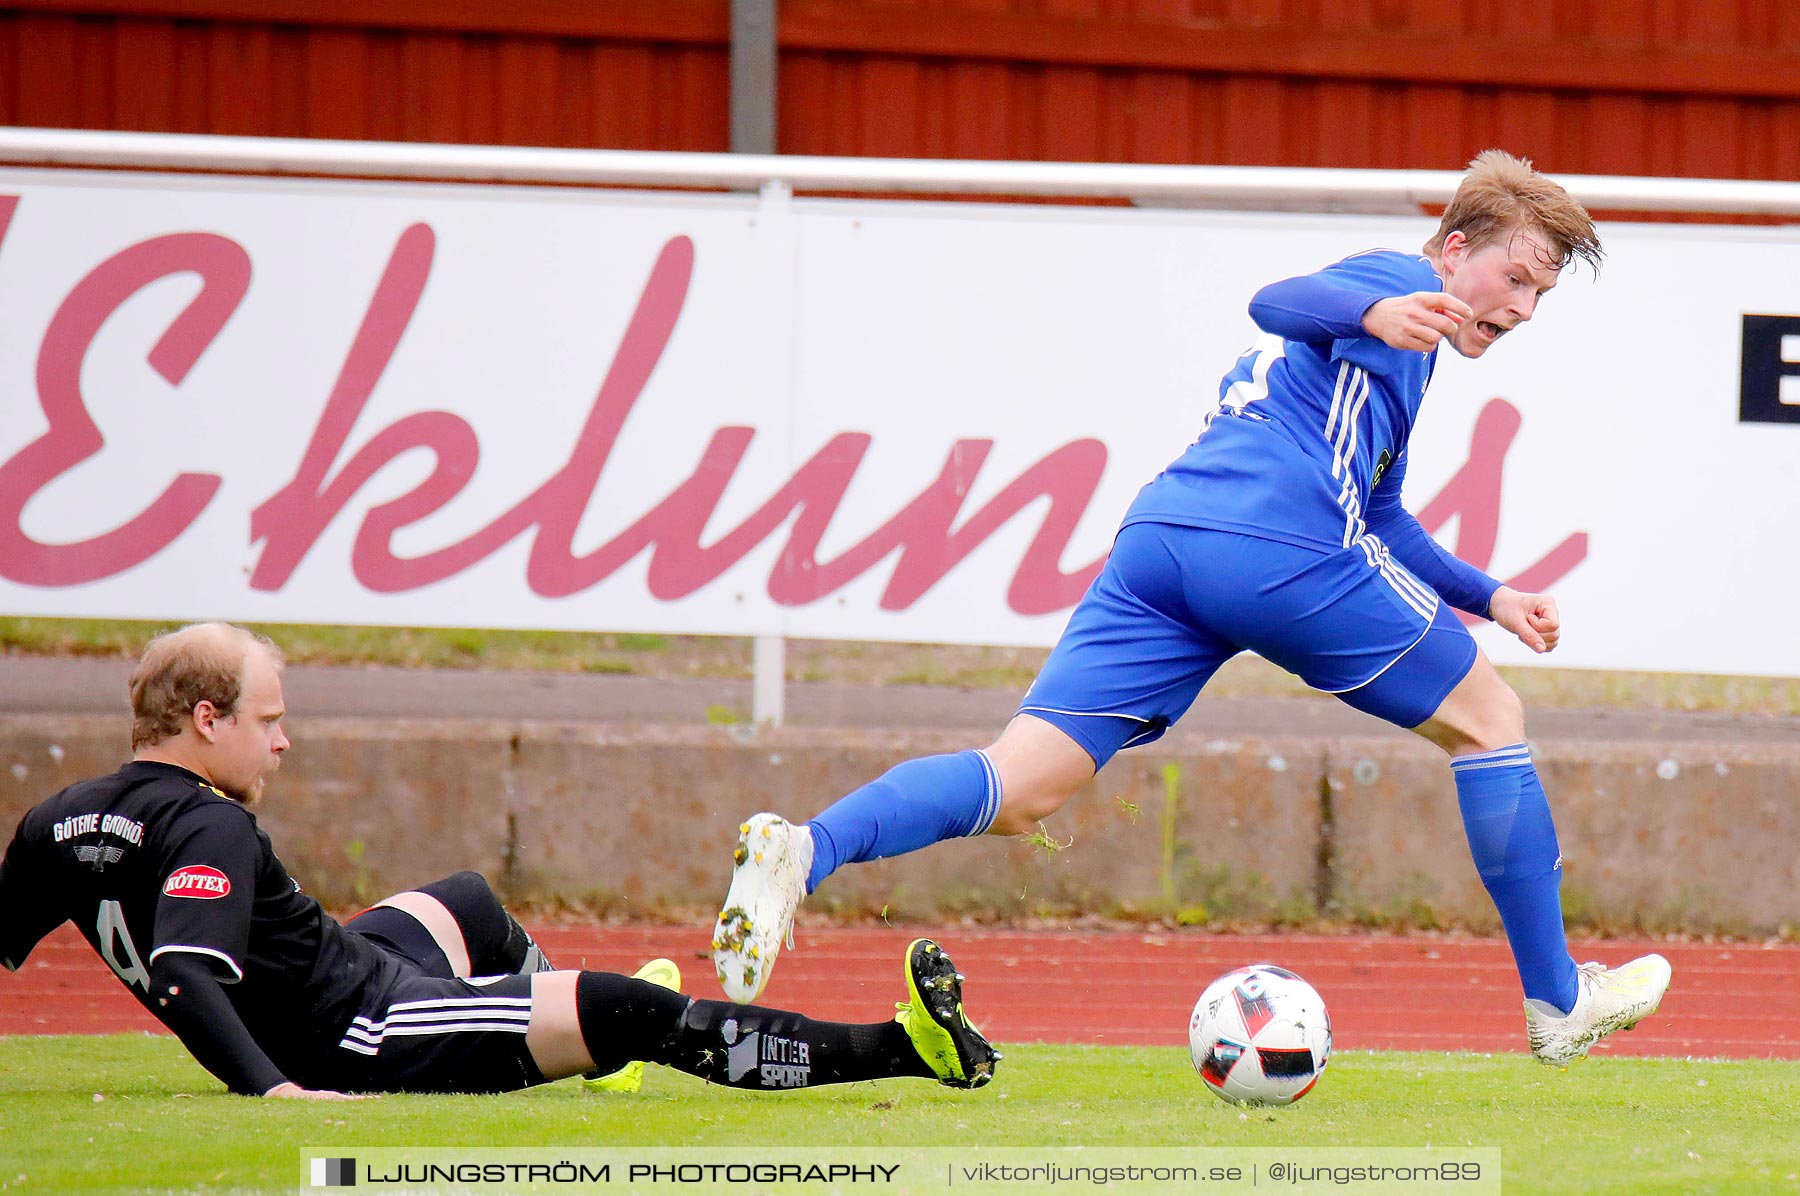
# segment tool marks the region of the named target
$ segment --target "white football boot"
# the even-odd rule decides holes
[[[712,945],[715,968],[724,991],[733,1002],[751,1004],[764,990],[782,945],[793,946],[792,925],[796,908],[804,896],[813,854],[812,836],[804,825],[796,826],[773,813],[758,813],[740,826],[733,878],[715,928]]]
[[[1649,954],[1611,970],[1594,961],[1578,967],[1578,992],[1576,1004],[1566,1016],[1558,1017],[1530,999],[1524,1002],[1531,1053],[1543,1064],[1564,1068],[1585,1055],[1594,1044],[1615,1031],[1628,1030],[1656,1010],[1672,979],[1672,966],[1659,954]]]

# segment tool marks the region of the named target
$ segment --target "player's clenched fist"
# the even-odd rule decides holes
[[[1473,316],[1473,310],[1461,300],[1443,292],[1416,292],[1377,301],[1363,314],[1362,325],[1367,332],[1392,347],[1404,350],[1427,351],[1435,347],[1440,340],[1453,334],[1465,319]]]
[[[1555,599],[1548,594],[1522,593],[1503,585],[1491,597],[1489,613],[1496,624],[1511,632],[1532,651],[1541,654],[1554,650],[1560,639],[1560,613]]]

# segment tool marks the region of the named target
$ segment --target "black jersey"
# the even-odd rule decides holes
[[[207,959],[253,1039],[289,1075],[303,1075],[321,1046],[334,1045],[359,1009],[364,988],[389,982],[394,962],[365,939],[345,931],[290,877],[251,812],[184,768],[136,760],[109,776],[77,783],[26,813],[0,865],[0,963],[16,971],[39,940],[69,919],[147,1010],[158,1013],[150,992],[149,968],[162,953],[185,952]]]

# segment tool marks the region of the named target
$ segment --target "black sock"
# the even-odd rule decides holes
[[[553,970],[534,941],[502,905],[484,876],[476,871],[466,870],[419,888],[445,906],[457,923],[470,959],[471,974],[479,976],[529,973]]]
[[[605,1075],[636,1060],[659,1060],[659,1054],[676,1035],[691,998],[649,982],[613,973],[585,971],[579,975],[576,988],[577,1018],[583,1040],[595,1065],[592,1075]]]
[[[555,970],[541,949],[509,912],[502,910],[507,922],[507,937],[499,956],[504,972],[516,974],[530,974]]]
[[[646,1057],[713,1082],[739,1088],[766,1090],[822,1085],[903,1076],[933,1077],[902,1025],[893,1021],[869,1024],[838,1023],[811,1019],[797,1013],[699,999],[690,1004],[661,1053]]]

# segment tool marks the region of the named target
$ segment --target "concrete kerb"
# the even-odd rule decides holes
[[[970,747],[968,733],[495,721],[292,719],[295,747],[258,812],[292,872],[325,903],[343,909],[465,866],[482,869],[511,897],[648,916],[711,906],[723,891],[736,824],[764,807],[802,818],[908,757]],[[808,906],[917,918],[963,914],[1158,914],[1189,922],[1303,923],[1320,914],[1368,925],[1495,925],[1468,858],[1447,765],[1427,744],[1393,737],[1170,738],[1115,759],[1034,842],[983,837],[838,873]],[[1800,814],[1792,799],[1800,769],[1800,745],[1554,743],[1536,751],[1558,816],[1570,914],[1597,929],[1767,934],[1800,921]],[[12,826],[28,806],[67,784],[113,769],[128,752],[121,718],[26,715],[0,718],[0,825]]]

